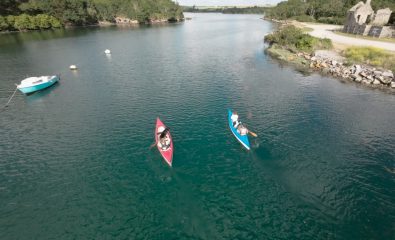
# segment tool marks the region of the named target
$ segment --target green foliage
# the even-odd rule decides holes
[[[259,7],[255,6],[253,7],[238,8],[236,7],[228,8],[224,8],[222,11],[222,13],[227,14],[262,14],[265,12],[266,8],[262,7]]]
[[[49,21],[52,28],[58,28],[62,27],[62,23],[56,18],[51,16],[49,16]]]
[[[383,67],[389,69],[391,69],[395,71],[395,55],[391,54],[386,51],[385,50],[373,47],[350,47],[344,51],[344,54],[348,61],[353,62],[369,64],[374,66]]]
[[[292,26],[287,26],[282,28],[276,32],[265,36],[265,41],[271,45],[276,44],[286,48],[292,51],[305,51],[310,52],[319,49],[328,49],[332,48],[332,44],[330,39],[322,39],[316,38],[304,33],[302,30],[291,25]]]
[[[31,16],[26,14],[22,14],[18,16],[9,15],[5,17],[0,16],[0,31],[5,31],[10,30],[8,31],[17,30],[21,31],[28,30],[34,30],[41,29],[58,28],[62,26],[59,20],[51,16],[44,14],[39,14],[35,16]]]
[[[15,22],[16,17],[12,15],[8,15],[10,16],[7,16],[7,22],[9,26],[9,28],[11,28],[13,29]],[[8,29],[10,30],[12,29],[10,29]]]
[[[316,20],[310,16],[306,15],[297,15],[299,16],[295,16],[290,19],[292,19],[296,20],[300,22],[313,22]]]
[[[0,17],[0,31],[3,31],[8,30],[9,26],[6,18],[1,16]]]
[[[11,14],[20,14],[20,10],[19,10],[18,6],[21,2],[25,2],[22,0],[0,0],[0,15],[5,16]]]
[[[15,19],[14,28],[18,30],[26,30],[33,29],[33,25],[31,16],[30,16],[26,14],[22,14],[22,15],[16,17]]]
[[[281,2],[275,7],[267,9],[266,13],[265,11],[265,16],[271,18],[281,19],[282,20],[297,16],[305,15],[308,7],[308,5],[305,1],[301,0],[288,0],[290,1]]]
[[[342,25],[344,24],[346,19],[344,18],[346,17],[319,17],[317,21],[321,23],[332,24],[338,25]]]
[[[282,19],[286,19],[298,16],[309,15],[311,18],[324,23],[339,24],[343,24],[348,10],[353,6],[361,0],[287,0],[279,3],[276,7],[268,8],[265,12],[265,17],[269,18]],[[377,10],[383,8],[389,7],[393,11],[395,11],[395,0],[374,0],[372,3],[373,10]]]
[[[0,31],[7,25],[8,30],[16,29],[21,30],[44,29],[58,27],[65,25],[85,25],[94,24],[100,21],[114,21],[116,16],[125,17],[142,22],[148,22],[154,20],[168,20],[175,21],[183,18],[182,8],[171,0],[0,0],[0,14],[5,13],[13,15],[23,14],[15,17],[13,21],[6,21],[2,20]]]

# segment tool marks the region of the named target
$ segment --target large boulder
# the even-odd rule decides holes
[[[392,72],[393,71],[387,71],[383,72],[382,76],[388,78],[394,78],[394,76]]]
[[[367,85],[371,83],[367,80],[362,80],[362,84],[367,84]]]
[[[376,79],[373,81],[374,86],[375,85],[379,85],[380,83],[380,81]]]
[[[354,81],[357,82],[361,82],[362,81],[362,77],[359,77],[359,76],[355,78]]]
[[[354,74],[358,74],[362,71],[362,67],[359,65],[354,65],[352,69],[353,73]]]
[[[326,62],[322,62],[321,65],[322,68],[328,68],[328,64]]]
[[[379,81],[384,84],[387,85],[389,85],[391,82],[391,78],[384,77],[380,77],[382,78],[379,78]]]

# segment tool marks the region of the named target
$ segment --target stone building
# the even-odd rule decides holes
[[[383,37],[395,37],[395,28],[390,26],[384,26],[388,24],[392,11],[388,8],[379,10],[375,13],[371,6],[371,0],[367,0],[366,3],[360,2],[358,3],[349,10],[347,14],[346,22],[344,26],[343,31],[347,33],[365,35],[382,38]]]

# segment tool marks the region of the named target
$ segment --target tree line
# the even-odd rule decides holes
[[[206,13],[215,12],[227,14],[264,14],[264,13],[267,8],[265,7],[254,6],[250,7],[221,7],[203,8],[199,8],[195,6],[184,6],[182,7],[184,12],[199,12]]]
[[[265,17],[278,19],[282,20],[291,18],[302,21],[315,21],[333,24],[344,24],[346,16],[348,10],[361,0],[289,0],[287,1],[281,2],[275,7],[266,9]],[[389,8],[393,11],[395,11],[395,0],[373,0],[371,4],[373,9],[376,11],[382,8]],[[394,23],[394,14],[391,19],[391,23]]]
[[[101,21],[108,21],[113,22],[116,17],[124,17],[139,21],[141,23],[157,20],[165,19],[171,21],[175,21],[183,18],[182,8],[177,4],[170,0],[0,0],[0,31],[9,30],[24,30],[54,28],[66,25],[86,25],[95,24]]]

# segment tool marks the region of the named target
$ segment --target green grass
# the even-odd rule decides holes
[[[344,53],[345,56],[349,62],[357,63],[361,63],[393,70],[391,71],[395,71],[395,55],[387,52],[387,51],[378,48],[372,47],[350,47],[345,50]]]
[[[344,36],[351,37],[359,39],[373,40],[375,41],[386,42],[395,43],[395,39],[393,38],[378,38],[367,36],[357,35],[353,34],[345,33],[338,31],[334,31],[334,33],[340,35]]]
[[[306,33],[311,32],[315,29],[307,27],[302,27],[302,29],[301,27],[302,31]]]

